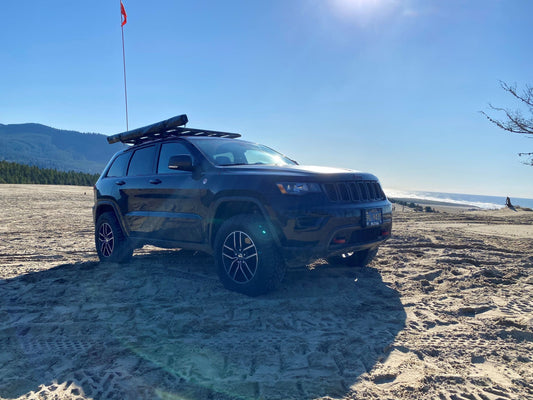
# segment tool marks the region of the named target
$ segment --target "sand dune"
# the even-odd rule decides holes
[[[71,187],[0,185],[0,399],[332,399],[520,399],[533,398],[533,212],[505,210],[422,213],[395,211],[394,235],[367,269],[350,269],[318,262],[309,268],[292,269],[278,292],[254,299],[224,290],[216,275],[211,257],[147,248],[137,251],[131,264],[98,264],[94,249],[91,216],[92,188]]]

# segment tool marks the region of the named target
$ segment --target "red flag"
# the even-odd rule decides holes
[[[127,22],[127,15],[123,4],[121,0],[120,3],[121,10],[122,20],[121,26],[124,26]]]

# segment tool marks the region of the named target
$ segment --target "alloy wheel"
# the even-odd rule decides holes
[[[228,277],[237,283],[242,284],[246,283],[252,280],[256,274],[258,262],[258,254],[256,246],[251,237],[244,232],[240,231],[233,231],[228,235],[224,241],[222,255],[224,267]]]
[[[109,257],[113,254],[114,246],[114,236],[112,228],[109,223],[105,222],[100,225],[98,238],[99,242],[100,250],[101,254],[105,257]]]

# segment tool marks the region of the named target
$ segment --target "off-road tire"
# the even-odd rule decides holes
[[[327,258],[328,263],[333,264],[339,264],[351,267],[364,267],[368,265],[374,258],[377,254],[378,250],[379,249],[376,248],[372,249],[368,249],[356,252],[343,254],[339,256],[333,256]]]
[[[95,244],[99,259],[103,262],[108,262],[123,263],[127,262],[131,259],[133,252],[133,248],[124,234],[114,213],[110,212],[106,212],[98,217],[95,227]]]
[[[273,233],[263,219],[253,215],[244,214],[232,217],[223,223],[216,235],[214,246],[215,261],[219,277],[223,284],[227,289],[245,294],[249,296],[257,296],[271,291],[277,288],[284,277],[286,266],[274,241]]]

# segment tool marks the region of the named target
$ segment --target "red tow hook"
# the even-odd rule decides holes
[[[345,244],[347,242],[346,238],[335,238],[331,241],[335,244]]]

